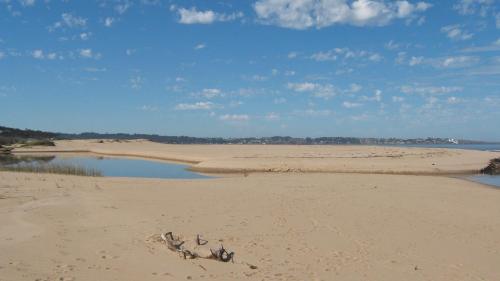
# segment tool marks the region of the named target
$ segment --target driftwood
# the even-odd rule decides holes
[[[234,252],[230,252],[230,254],[226,249],[225,250],[223,245],[221,245],[221,247],[219,249],[215,250],[210,249],[211,253],[213,258],[220,261],[225,262],[233,261]]]
[[[209,254],[198,253],[196,247],[201,246],[208,244],[208,240],[205,240],[200,237],[200,235],[197,235],[196,240],[196,244],[195,249],[189,249],[186,245],[186,241],[182,240],[178,236],[174,236],[172,232],[169,232],[161,234],[161,238],[166,244],[169,249],[176,252],[180,253],[184,259],[197,259],[195,258],[211,259],[223,262],[227,262],[231,261],[234,262],[234,252],[230,252],[225,249],[223,245],[216,249],[209,248],[210,252]]]

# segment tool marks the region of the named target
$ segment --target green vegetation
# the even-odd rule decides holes
[[[55,144],[49,140],[54,138],[58,135],[54,133],[27,129],[23,130],[19,129],[0,126],[0,146],[5,145],[9,145],[21,143],[21,144],[34,143],[30,145],[49,145],[51,146]],[[40,144],[34,144],[38,142]]]
[[[101,177],[102,175],[100,171],[72,165],[50,164],[24,164],[22,165],[0,166],[0,171],[20,172],[37,173],[61,174],[68,175],[86,176],[97,177]]]
[[[40,146],[55,146],[55,144],[54,142],[50,140],[43,139],[41,140],[29,140],[21,144],[21,147]]]

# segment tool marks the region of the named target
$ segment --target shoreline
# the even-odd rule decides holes
[[[165,162],[181,164],[197,164],[201,162],[182,159],[163,157],[157,157],[149,155],[132,154],[124,153],[119,153],[101,152],[89,150],[35,150],[31,151],[23,150],[21,151],[13,151],[12,153],[13,155],[18,154],[81,154],[101,156],[119,157],[126,158],[132,158],[148,160],[158,160],[162,162]]]

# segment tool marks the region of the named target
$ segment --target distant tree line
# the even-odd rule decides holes
[[[271,144],[310,145],[378,145],[433,144],[449,144],[456,140],[445,138],[414,138],[410,139],[390,138],[368,138],[346,137],[324,137],[310,138],[312,137],[301,138],[286,136],[260,137],[236,138],[221,138],[178,136],[166,136],[146,134],[103,134],[88,132],[79,134],[59,134],[59,137],[65,139],[113,139],[117,140],[134,139],[146,139],[155,142],[171,144]],[[485,143],[485,142],[466,140],[457,141],[462,144]]]
[[[30,140],[47,140],[57,138],[58,134],[54,133],[34,130],[26,129],[23,130],[21,129],[12,128],[0,126],[0,146],[4,145],[8,145],[18,143],[23,143]]]
[[[345,137],[333,137],[301,138],[286,136],[235,138],[223,138],[219,137],[213,138],[181,136],[164,136],[153,134],[146,134],[100,133],[88,132],[77,134],[55,133],[26,129],[25,130],[0,126],[0,145],[7,145],[15,143],[25,143],[29,141],[40,140],[71,139],[108,139],[117,140],[146,139],[155,142],[171,144],[279,144],[302,145],[394,145],[417,144],[449,144],[457,141],[446,138],[414,138],[410,139],[390,138],[367,138]],[[458,140],[460,144],[486,143],[486,142],[463,140]]]

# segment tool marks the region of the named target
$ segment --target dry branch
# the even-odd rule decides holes
[[[193,259],[198,258],[211,259],[223,262],[233,261],[234,256],[234,252],[229,252],[225,249],[223,245],[218,249],[214,249],[210,248],[210,254],[205,255],[201,254],[196,251],[198,249],[189,249],[186,245],[186,241],[182,240],[178,236],[174,236],[172,232],[169,232],[161,234],[161,238],[167,245],[169,249],[176,252],[181,253],[184,259]],[[209,241],[201,238],[200,235],[197,235],[196,240],[196,247],[206,245]]]

